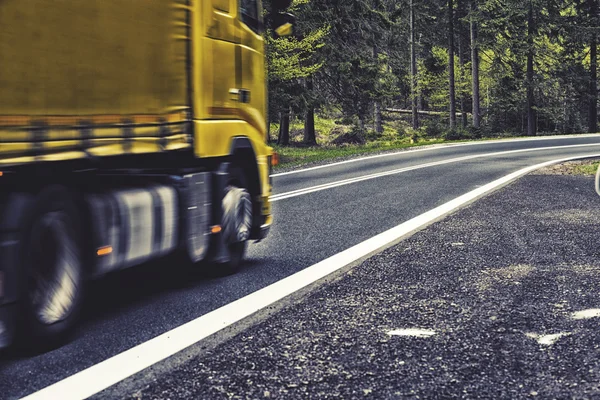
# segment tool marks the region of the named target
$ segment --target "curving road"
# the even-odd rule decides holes
[[[330,165],[277,174],[273,177],[275,189],[273,209],[276,221],[267,240],[250,247],[248,264],[240,273],[226,278],[208,279],[180,271],[164,261],[146,265],[104,279],[91,286],[85,313],[87,317],[71,342],[52,352],[31,357],[16,356],[8,352],[0,354],[0,397],[9,399],[26,396],[208,313],[323,260],[479,187],[525,167],[552,160],[600,153],[600,135],[526,139],[433,147],[363,158]]]

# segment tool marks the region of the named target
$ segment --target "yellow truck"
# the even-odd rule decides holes
[[[212,269],[214,273],[230,274],[240,267],[248,240],[262,240],[267,234],[272,221],[270,203],[271,187],[270,174],[272,150],[267,144],[263,9],[260,0],[0,0],[0,348],[16,340],[51,343],[65,337],[79,316],[86,280],[172,254],[194,267]],[[294,18],[284,12],[292,0],[271,0],[272,29],[282,34],[289,31]]]

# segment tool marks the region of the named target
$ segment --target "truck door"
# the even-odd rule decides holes
[[[264,52],[264,41],[262,35],[264,28],[262,16],[263,12],[260,0],[238,0],[238,11],[237,26],[239,41],[237,52],[238,72],[238,85],[236,94],[239,104],[240,116],[263,135],[266,131],[266,84]]]
[[[212,0],[204,3],[204,13],[206,20],[206,36],[204,40],[204,51],[199,55],[199,61],[206,69],[200,79],[204,89],[202,94],[205,98],[208,115],[208,119],[218,120],[223,119],[229,120],[238,118],[238,110],[239,104],[236,97],[231,95],[231,91],[238,87],[238,48],[239,40],[235,21],[237,13],[235,6],[235,1],[225,0]]]

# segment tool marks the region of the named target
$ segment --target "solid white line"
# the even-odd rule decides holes
[[[356,177],[305,188],[299,189],[292,191],[273,195],[270,202],[274,202],[285,199],[299,196],[324,190],[346,185],[376,178],[403,173],[415,170],[442,165],[481,158],[489,158],[499,156],[519,153],[561,149],[585,147],[600,146],[600,142],[595,144],[585,144],[558,146],[542,147],[538,148],[511,150],[498,152],[464,156],[440,161],[423,164],[387,171]]]
[[[315,192],[349,184],[377,178],[429,167],[441,165],[471,159],[473,156],[465,156],[458,158],[445,160],[408,167],[387,171],[361,176],[314,186],[274,195],[271,198],[271,202],[285,199]]]
[[[501,139],[495,140],[480,141],[463,143],[447,144],[441,144],[418,148],[409,148],[400,151],[373,155],[332,163],[296,170],[273,174],[271,176],[272,178],[311,171],[340,165],[378,158],[387,157],[405,154],[412,154],[417,152],[430,151],[449,148],[468,146],[486,145],[490,144],[519,142],[538,141],[560,139],[558,140],[567,139],[595,137],[600,137],[600,134],[582,134],[580,135],[569,135],[549,136],[530,138]]]
[[[308,286],[348,265],[354,265],[374,254],[397,243],[406,237],[457,210],[462,207],[536,169],[566,161],[585,158],[600,157],[600,153],[589,155],[559,159],[528,167],[505,176],[461,196],[322,261],[279,281],[196,319],[58,382],[26,397],[30,400],[49,399],[83,399],[93,395],[193,345],[203,339]]]
[[[596,192],[600,195],[600,167],[599,167],[596,173],[595,182],[595,188]]]
[[[404,336],[422,338],[427,338],[436,335],[436,331],[417,328],[409,328],[407,329],[400,329],[389,331],[387,334],[390,336]]]

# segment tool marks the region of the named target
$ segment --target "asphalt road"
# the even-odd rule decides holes
[[[309,266],[495,179],[527,166],[554,159],[593,153],[600,154],[600,136],[526,141],[494,142],[472,145],[433,148],[427,150],[411,151],[274,177],[275,194],[281,197],[272,205],[276,220],[268,240],[250,247],[248,264],[240,273],[227,278],[207,279],[181,272],[166,262],[157,262],[114,275],[92,285],[85,310],[87,316],[73,340],[59,349],[41,355],[26,357],[5,353],[0,355],[0,398],[16,398],[29,394],[170,330]],[[396,173],[287,198],[280,195],[324,184],[395,170]],[[424,164],[434,164],[419,169]]]
[[[600,398],[600,258],[599,240],[600,199],[594,191],[592,177],[531,175],[433,225],[349,271],[334,282],[322,286],[300,302],[250,328],[199,357],[194,357],[160,376],[149,385],[134,385],[119,394],[131,399],[176,399],[199,398],[222,399],[393,399],[397,398],[432,399],[591,399]]]

